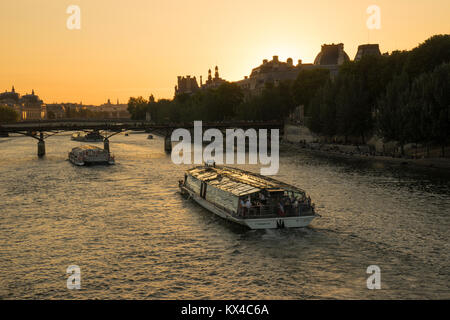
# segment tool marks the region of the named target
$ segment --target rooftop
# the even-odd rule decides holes
[[[261,190],[274,191],[289,190],[304,193],[304,191],[295,187],[278,181],[265,176],[234,168],[221,166],[219,167],[211,167],[201,166],[188,170],[188,173],[197,179],[204,181],[213,186],[237,196],[243,196],[260,192]]]
[[[90,145],[81,145],[83,146],[76,147],[72,149],[72,151],[76,151],[91,150],[104,150],[101,148],[96,146]]]

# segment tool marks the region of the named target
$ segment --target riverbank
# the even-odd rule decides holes
[[[305,152],[325,156],[337,157],[347,159],[356,159],[380,161],[390,164],[406,166],[437,169],[450,172],[450,159],[446,158],[424,158],[420,159],[400,158],[372,154],[364,151],[358,152],[349,152],[343,151],[337,148],[330,148],[329,145],[322,145],[315,143],[297,143],[284,140],[281,143],[281,148],[285,147],[298,152]]]

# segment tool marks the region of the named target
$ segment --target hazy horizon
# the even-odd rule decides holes
[[[240,80],[264,60],[276,55],[283,61],[290,57],[295,61],[302,59],[304,63],[312,63],[324,43],[343,43],[348,56],[353,59],[360,44],[379,43],[381,52],[412,49],[432,35],[450,33],[450,24],[448,17],[450,2],[442,0],[430,2],[423,0],[410,1],[402,0],[355,1],[345,0],[329,4],[329,1],[318,0],[313,3],[305,1],[228,1],[227,3],[201,0],[189,2],[136,0],[115,2],[103,0],[39,1],[19,0],[0,3],[0,28],[5,45],[1,53],[0,91],[9,90],[13,84],[20,94],[30,93],[32,89],[47,103],[58,102],[80,102],[99,105],[107,101],[125,103],[131,95],[148,97],[151,93],[157,98],[172,98],[177,75],[188,75],[206,78],[208,69],[218,65],[221,77],[230,81]],[[69,5],[78,5],[81,9],[81,30],[70,30],[65,26],[68,16],[66,10]],[[381,9],[381,29],[368,31],[366,24],[369,15],[365,12],[369,5],[378,5]]]

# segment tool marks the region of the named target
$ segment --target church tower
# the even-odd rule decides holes
[[[216,65],[215,70],[215,79],[218,79],[219,77],[218,65],[217,67]]]
[[[211,76],[212,72],[210,68],[208,71],[208,82],[212,80],[212,74]]]

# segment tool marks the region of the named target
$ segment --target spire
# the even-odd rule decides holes
[[[35,95],[34,89],[32,89],[32,95]]]
[[[212,72],[210,68],[208,71],[208,81],[212,80],[212,74],[211,76]]]
[[[215,78],[218,79],[219,77],[218,65],[217,67],[216,65],[215,70]]]
[[[15,89],[13,84],[12,88],[12,92],[15,93]]]

